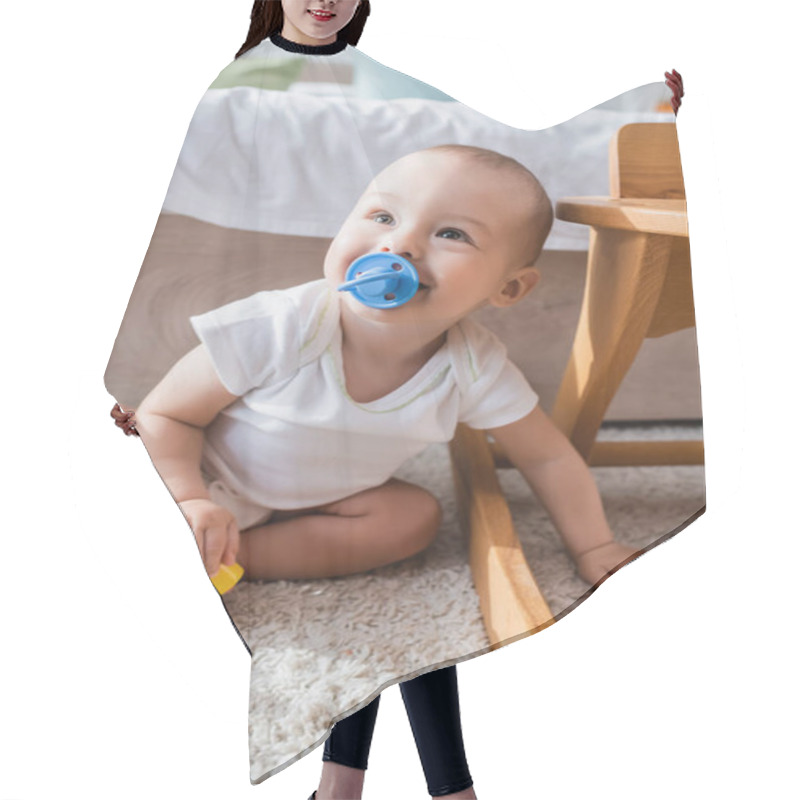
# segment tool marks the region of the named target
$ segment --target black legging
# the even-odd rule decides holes
[[[461,728],[456,669],[452,666],[430,672],[400,684],[400,688],[422,765],[430,795],[436,797],[467,789],[473,784],[466,761]],[[323,760],[366,771],[380,696],[367,706],[336,724],[324,747]]]

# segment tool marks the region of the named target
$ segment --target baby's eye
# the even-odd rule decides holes
[[[372,215],[372,220],[381,224],[390,224],[394,221],[391,215],[385,212],[378,212]]]
[[[440,231],[437,235],[443,238],[459,241],[470,242],[472,241],[468,235],[462,230],[453,228],[447,228]]]

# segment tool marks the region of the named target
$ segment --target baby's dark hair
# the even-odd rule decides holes
[[[529,198],[532,210],[529,218],[530,224],[530,239],[525,248],[524,266],[533,266],[540,254],[552,226],[554,217],[552,204],[541,183],[531,171],[517,160],[496,151],[474,146],[455,144],[447,144],[427,148],[425,152],[449,152],[480,164],[515,175],[519,179]]]
[[[280,0],[255,0],[251,13],[251,21],[249,30],[245,41],[236,54],[235,59],[240,56],[274,34],[282,32],[284,21],[283,9]],[[361,0],[353,17],[347,25],[339,31],[337,38],[346,40],[348,44],[355,46],[359,40],[370,11],[370,5],[369,0]]]

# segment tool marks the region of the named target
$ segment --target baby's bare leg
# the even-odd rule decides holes
[[[246,577],[257,580],[302,579],[339,576],[361,572],[401,560],[420,552],[432,542],[440,523],[440,509],[437,501],[430,493],[414,485],[393,479],[383,485],[287,519],[280,519],[242,533],[238,560],[244,568]]]

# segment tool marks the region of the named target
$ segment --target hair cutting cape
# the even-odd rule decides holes
[[[150,245],[117,338],[106,374],[106,387],[123,407],[134,409],[181,355],[199,344],[189,318],[264,290],[284,289],[320,278],[326,248],[371,178],[400,156],[434,145],[456,143],[492,149],[517,159],[538,177],[552,199],[609,195],[609,142],[623,126],[634,123],[674,124],[668,93],[661,83],[641,87],[548,130],[519,130],[489,118],[422,83],[379,64],[349,45],[337,52],[294,52],[273,36],[224,69],[200,101],[191,123]],[[504,627],[491,627],[515,588],[491,583],[503,547],[473,550],[471,570],[468,537],[460,530],[447,447],[435,445],[402,467],[400,475],[436,493],[444,509],[443,527],[434,545],[415,558],[364,574],[336,579],[240,583],[221,600],[252,655],[250,727],[251,781],[261,781],[322,743],[334,722],[369,701],[386,686],[438,666],[453,663],[532,632],[565,614],[592,591],[577,575],[561,541],[530,491],[511,474],[503,477],[503,490],[511,500],[524,554],[549,605],[546,621],[535,624],[511,611]],[[553,407],[575,337],[590,241],[589,226],[557,219],[541,260],[542,282],[532,295],[512,311],[481,310],[479,320],[499,335],[549,411]],[[702,468],[689,467],[666,480],[654,467],[596,469],[595,474],[617,537],[644,550],[680,528],[704,506]],[[643,352],[645,371],[632,370],[608,413],[613,419],[646,421],[700,418],[696,353],[690,331],[669,350]],[[589,319],[589,326],[612,324],[619,309],[609,307],[610,320]],[[193,537],[187,536],[187,557],[197,557]]]

